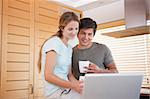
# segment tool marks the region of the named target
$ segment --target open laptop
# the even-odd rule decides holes
[[[143,78],[143,74],[133,74],[117,73],[115,74],[86,74],[84,80],[84,86],[83,90],[82,99],[139,99],[141,86]]]

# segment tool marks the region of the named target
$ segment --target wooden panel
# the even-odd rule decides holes
[[[11,7],[16,8],[21,10],[28,11],[28,13],[30,8],[29,4],[28,4],[21,2],[20,2],[16,0],[9,0],[8,3],[9,7]]]
[[[29,46],[23,45],[12,44],[8,44],[8,52],[14,52],[25,53],[29,53]]]
[[[24,89],[28,89],[29,83],[29,81],[8,81],[6,85],[7,85],[6,88],[7,92],[9,90],[13,90]]]
[[[14,35],[8,35],[8,43],[12,43],[23,44],[29,45],[29,37],[20,36]]]
[[[21,18],[28,19],[29,21],[29,12],[23,11],[18,9],[10,8],[9,7],[8,12],[9,15]]]
[[[35,99],[45,99],[44,96],[35,96]]]
[[[43,88],[44,87],[43,82],[43,80],[41,79],[39,79],[38,84],[39,88]]]
[[[30,58],[29,60],[29,54],[22,54],[12,53],[8,53],[7,57],[7,61],[21,62],[29,62]]]
[[[29,72],[7,72],[7,80],[29,80]]]
[[[39,23],[38,24],[39,31],[40,30],[52,32],[54,33],[55,32],[59,29],[58,28],[57,26],[50,25]]]
[[[58,21],[59,16],[58,12],[54,12],[50,10],[42,8],[39,8],[39,15],[42,15],[53,18],[53,19],[57,19]]]
[[[38,96],[43,96],[43,90],[44,89],[40,88],[36,91],[38,91]]]
[[[39,45],[37,46],[42,46],[46,40],[47,39],[39,39]]]
[[[105,23],[102,24],[98,24],[97,30],[98,28],[98,30],[108,28],[114,27],[118,26],[125,25],[125,21],[123,20],[117,20],[117,21]]]
[[[43,8],[44,8],[57,12],[59,12],[60,8],[60,6],[55,4],[55,3],[48,1],[44,0],[46,1],[40,0],[39,1],[39,6]]]
[[[18,90],[14,91],[7,91],[5,96],[7,97],[4,99],[12,99],[13,96],[13,99],[28,99],[29,95],[28,96],[29,91],[27,90]]]
[[[1,71],[2,65],[1,67],[2,63],[2,0],[0,0],[0,99],[2,99],[2,94],[1,96],[2,92],[1,94],[1,87],[2,89],[1,84],[1,78],[2,80],[1,75]]]
[[[18,63],[14,62],[10,62],[8,63],[7,64],[7,71],[29,71],[29,63]]]
[[[21,35],[25,36],[29,36],[29,29],[21,27],[10,25],[8,27],[8,33],[11,34]]]
[[[53,19],[49,17],[41,16],[40,14],[39,19],[39,21],[37,22],[49,24],[51,25],[58,26],[58,20],[54,19]]]
[[[28,20],[21,19],[14,17],[8,17],[8,20],[9,24],[14,25],[20,26],[23,27],[29,28],[30,24]]]
[[[119,38],[126,37],[135,36],[139,35],[150,34],[149,27],[150,29],[150,26],[143,26],[141,27],[131,28],[123,30],[110,32],[103,33],[101,34],[106,35],[112,37]]]
[[[3,11],[4,15],[3,20],[3,38],[2,36],[3,42],[3,50],[2,48],[3,53],[2,57],[3,61],[2,76],[1,74],[2,80],[2,84],[1,85],[3,86],[1,90],[2,94],[2,99],[33,99],[33,93],[29,92],[32,86],[33,82],[33,74],[34,60],[33,56],[34,52],[34,20],[34,1],[36,0],[3,0]],[[30,83],[31,87],[28,87]]]
[[[31,0],[16,0],[19,1],[29,4],[30,2],[29,1]]]
[[[1,61],[2,59],[1,64],[1,77],[0,82],[1,80],[1,87],[0,85],[1,89],[0,87],[1,93],[0,91],[1,97],[2,99],[6,99],[4,98],[5,94],[5,88],[6,84],[5,86],[6,82],[6,74],[7,66],[6,68],[7,64],[7,44],[6,46],[7,42],[7,20],[8,22],[7,16],[7,12],[6,14],[7,10],[7,4],[8,4],[7,0],[3,0],[2,4],[3,4],[2,8],[3,6],[2,12],[4,17],[2,17],[3,22],[2,27],[2,34],[3,32],[2,39],[2,56]]]
[[[56,33],[44,32],[45,31],[40,31],[39,38],[46,39],[47,39]]]

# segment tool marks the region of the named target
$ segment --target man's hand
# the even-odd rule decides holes
[[[88,70],[84,71],[87,73],[99,73],[104,70],[102,69],[100,69],[96,64],[92,63],[90,63],[89,67],[84,67]]]
[[[84,67],[88,70],[85,71],[85,73],[118,73],[115,63],[111,63],[107,65],[108,68],[107,69],[103,69],[99,68],[96,64],[92,63],[90,63],[89,67]]]

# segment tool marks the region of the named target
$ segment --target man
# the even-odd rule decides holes
[[[97,42],[92,42],[92,40],[95,34],[97,27],[97,25],[95,21],[94,21],[90,18],[84,18],[80,20],[80,22],[79,31],[77,36],[79,41],[79,44],[73,48],[72,65],[72,69],[73,75],[77,78],[75,79],[79,79],[79,76],[83,76],[85,74],[80,73],[79,68],[79,61],[82,60],[86,60],[90,61],[90,63],[89,67],[84,67],[88,70],[85,71],[85,73],[114,73],[118,72],[112,56],[111,53],[111,52],[108,47],[103,44],[95,43]]]

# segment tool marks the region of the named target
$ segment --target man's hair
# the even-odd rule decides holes
[[[94,32],[93,30],[94,34],[93,36],[94,36],[97,28],[97,25],[95,21],[90,18],[84,18],[80,19],[79,32],[82,28],[83,29],[93,28]]]

